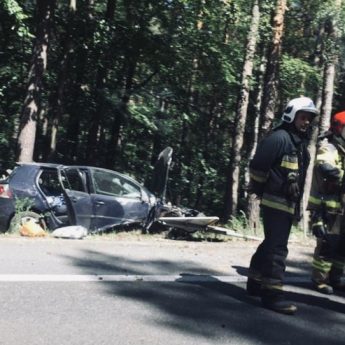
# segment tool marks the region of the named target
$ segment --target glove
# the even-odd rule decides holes
[[[296,173],[289,173],[288,175],[288,179],[287,184],[286,193],[289,199],[296,202],[299,200],[300,196],[300,189],[298,183],[298,174]]]
[[[324,225],[322,221],[320,220],[312,225],[312,232],[315,237],[320,239],[325,238],[326,232],[325,226]]]

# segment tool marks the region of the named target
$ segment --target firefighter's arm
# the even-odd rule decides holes
[[[330,144],[323,144],[319,149],[316,158],[315,164],[321,175],[324,180],[325,185],[326,189],[330,189],[330,192],[334,192],[340,187],[343,173],[339,166],[340,166],[339,161],[338,163],[339,157],[336,148]]]
[[[263,140],[259,145],[256,152],[254,157],[250,163],[249,167],[250,173],[250,181],[249,192],[253,193],[261,197],[264,187],[269,177],[270,171],[273,165],[277,160],[282,155],[284,142],[281,137],[274,133]]]

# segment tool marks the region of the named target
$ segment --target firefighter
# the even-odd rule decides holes
[[[314,288],[318,291],[325,294],[331,294],[335,291],[345,291],[345,285],[341,279],[343,275],[344,267],[344,259],[345,253],[341,253],[345,241],[344,204],[343,196],[345,195],[344,185],[345,151],[345,110],[334,115],[331,122],[330,130],[320,137],[313,173],[313,178],[308,207],[311,211],[312,227],[312,231],[317,240],[312,263],[312,280]]]
[[[318,112],[312,100],[307,97],[301,97],[290,100],[282,115],[282,122],[265,138],[259,144],[254,157],[250,163],[250,174],[251,178],[250,191],[258,196],[261,200],[261,207],[264,230],[264,240],[258,247],[251,259],[247,283],[247,293],[252,296],[260,296],[264,307],[285,314],[295,314],[297,306],[285,299],[282,282],[286,266],[286,259],[288,252],[287,244],[293,221],[300,217],[300,208],[304,183],[307,169],[310,160],[310,156],[307,150],[307,144],[311,123]]]

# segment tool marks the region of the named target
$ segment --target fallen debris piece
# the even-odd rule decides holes
[[[46,236],[46,232],[44,230],[35,220],[31,219],[30,219],[21,226],[19,231],[21,236],[32,237],[42,237]]]
[[[208,226],[207,229],[208,231],[216,233],[234,237],[242,238],[250,240],[262,241],[263,239],[263,238],[255,236],[250,236],[236,232],[236,231],[221,227],[211,225],[213,226]]]
[[[75,226],[70,226],[62,227],[57,229],[52,232],[52,236],[57,238],[74,239],[81,239],[85,237],[88,233],[86,228],[82,226],[74,225]]]
[[[194,232],[199,230],[206,229],[206,227],[212,224],[214,224],[220,219],[217,217],[195,216],[197,217],[160,217],[158,220],[164,224],[170,226],[176,227],[184,230],[188,232]]]

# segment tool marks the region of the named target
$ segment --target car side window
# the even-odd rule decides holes
[[[48,170],[43,170],[40,175],[38,180],[38,184],[41,189],[45,195],[50,196],[57,196],[62,194],[62,187],[60,183],[57,170],[51,169],[46,169]]]
[[[83,182],[82,176],[80,171],[76,169],[66,169],[64,172],[68,182],[68,188],[72,190],[83,192],[88,192],[85,190],[85,186]]]
[[[115,173],[104,171],[98,170],[93,171],[93,176],[95,187],[96,194],[100,194],[114,196],[120,196],[132,198],[141,198],[141,192],[140,188],[122,176],[118,175]]]

